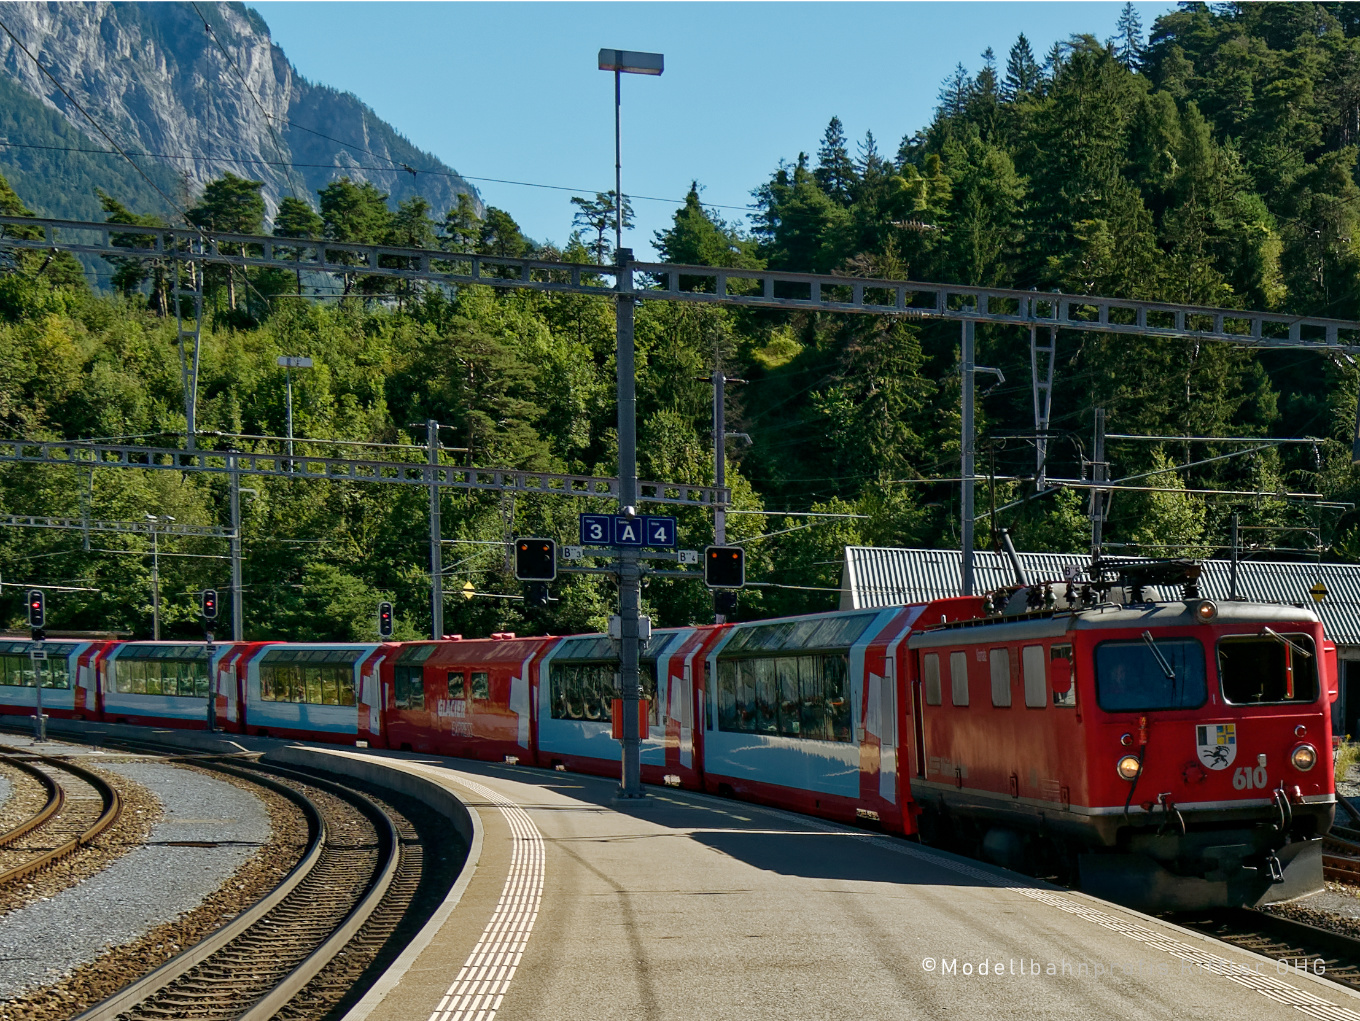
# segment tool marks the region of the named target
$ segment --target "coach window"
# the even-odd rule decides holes
[[[1317,659],[1313,639],[1307,633],[1262,633],[1258,635],[1224,637],[1218,642],[1217,659],[1223,696],[1228,703],[1238,704],[1313,703],[1318,697]]]
[[[1197,708],[1207,700],[1206,671],[1203,646],[1197,639],[1171,638],[1154,639],[1149,632],[1143,639],[1130,641],[1108,641],[1100,643],[1095,650],[1097,701],[1106,712],[1135,712]]]
[[[1012,703],[1009,649],[1003,648],[990,650],[989,657],[990,674],[992,694],[992,703],[994,707],[1010,707]]]
[[[0,685],[30,687],[35,687],[34,661],[29,656],[30,642],[16,642],[12,643],[0,643]],[[41,662],[42,688],[68,689],[70,685],[67,656],[70,647],[53,649],[49,645],[48,658]]]
[[[969,705],[968,672],[967,653],[962,650],[950,653],[951,695],[952,705],[965,707]]]
[[[942,705],[942,696],[939,657],[938,653],[928,653],[923,656],[923,673],[926,705]]]
[[[1047,681],[1045,669],[1046,662],[1045,651],[1041,644],[1022,647],[1022,666],[1024,681],[1025,704],[1027,708],[1044,708],[1047,703]]]
[[[489,700],[490,696],[489,687],[489,673],[482,671],[475,671],[471,673],[471,689],[473,700]]]
[[[465,699],[466,695],[466,674],[462,671],[447,671],[447,693],[449,698],[456,699]]]

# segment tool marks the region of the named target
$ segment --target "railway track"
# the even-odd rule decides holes
[[[37,781],[47,795],[42,809],[0,836],[0,890],[19,882],[52,865],[95,840],[118,819],[122,806],[118,793],[103,777],[70,761],[55,756],[25,753],[0,744],[0,761]]]
[[[1219,910],[1176,918],[1176,922],[1225,942],[1268,957],[1293,969],[1304,970],[1355,989],[1360,989],[1360,938],[1261,911],[1243,908]]]
[[[396,957],[452,883],[462,865],[460,856],[428,852],[435,836],[444,828],[433,811],[413,799],[356,782],[341,784],[311,773],[260,764],[245,757],[192,754],[147,742],[107,740],[103,744],[223,773],[271,788],[297,805],[307,820],[310,841],[299,862],[277,887],[220,929],[149,974],[141,976],[78,1016],[77,1021],[156,1021],[189,1017],[199,1021],[263,1021],[267,1018],[310,1021],[339,1016]]]

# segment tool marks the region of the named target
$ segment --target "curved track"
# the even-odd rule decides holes
[[[231,774],[274,789],[299,805],[308,819],[312,837],[305,855],[280,886],[230,924],[145,977],[82,1014],[81,1021],[106,1021],[115,1017],[131,1019],[195,1018],[259,1020],[273,1016],[322,971],[368,920],[387,894],[398,865],[399,839],[390,818],[366,796],[329,781],[284,770],[237,766],[194,757],[194,765]]]
[[[122,806],[118,793],[103,777],[68,760],[52,756],[21,753],[14,749],[0,745],[0,760],[36,779],[47,793],[47,801],[41,810],[0,837],[0,889],[29,877],[93,841],[118,819]]]

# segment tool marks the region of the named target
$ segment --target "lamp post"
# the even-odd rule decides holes
[[[615,79],[615,151],[616,187],[615,191],[616,215],[616,251],[622,248],[621,129],[621,75],[625,73],[659,76],[664,72],[664,55],[657,53],[608,49],[600,49],[598,56],[598,65],[601,70],[613,71]]]
[[[616,212],[616,260],[618,268],[616,299],[616,356],[617,378],[619,509],[622,514],[630,519],[637,515],[638,493],[636,457],[636,422],[633,273],[631,252],[621,246],[622,224],[621,155],[620,131],[621,77],[623,73],[661,75],[665,61],[661,54],[604,49],[599,52],[599,69],[615,72]],[[625,548],[618,551],[619,583],[620,691],[622,698],[622,752],[620,797],[643,798],[640,776],[639,650],[641,575],[637,550]]]
[[[146,512],[145,516],[150,524],[153,560],[152,569],[153,619],[153,641],[160,641],[160,603],[159,580],[158,543],[158,527],[161,522],[175,522],[175,517],[167,515],[159,516]]]
[[[286,428],[288,459],[288,470],[292,471],[293,444],[294,440],[293,419],[293,407],[291,377],[291,370],[296,369],[309,369],[313,367],[313,362],[310,357],[302,356],[278,356],[277,365],[285,368],[286,376]]]

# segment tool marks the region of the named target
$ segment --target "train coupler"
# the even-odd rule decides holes
[[[1265,865],[1272,883],[1279,884],[1284,882],[1284,873],[1282,865],[1278,857],[1274,854],[1269,854],[1265,860]]]

